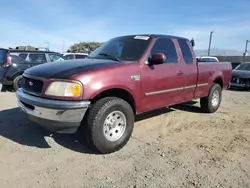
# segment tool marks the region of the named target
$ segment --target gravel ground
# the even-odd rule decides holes
[[[199,110],[199,103],[180,105],[170,108],[155,111],[138,116],[133,135],[128,144],[120,151],[107,155],[97,155],[78,142],[74,135],[52,135],[45,130],[30,122],[16,107],[16,99],[14,93],[0,93],[0,187],[26,187],[38,188],[55,187],[115,187],[119,188],[128,187],[134,188],[147,187],[153,188],[168,187],[227,187],[237,187],[242,188],[250,186],[250,93],[238,91],[224,91],[222,104],[219,110],[213,114],[202,114]]]

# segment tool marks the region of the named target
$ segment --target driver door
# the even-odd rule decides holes
[[[160,108],[168,106],[179,103],[183,102],[183,94],[185,79],[183,72],[183,66],[182,61],[179,61],[178,53],[177,52],[175,42],[177,42],[172,39],[168,38],[158,38],[155,43],[150,53],[150,55],[157,53],[162,53],[166,56],[166,60],[163,64],[150,66],[148,65],[143,66],[141,76],[142,74],[142,88],[144,95],[142,102],[143,107],[142,111],[146,111]]]

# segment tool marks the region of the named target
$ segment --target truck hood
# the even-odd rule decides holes
[[[72,76],[78,73],[86,72],[103,68],[107,67],[118,66],[122,65],[125,63],[110,60],[98,59],[76,59],[72,60],[68,60],[49,63],[45,63],[41,65],[38,65],[28,69],[24,72],[25,74],[32,75],[38,77],[46,78],[63,79],[68,79]]]
[[[232,70],[232,77],[246,78],[250,78],[250,71],[238,70]]]

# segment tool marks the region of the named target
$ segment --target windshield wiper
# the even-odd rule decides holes
[[[122,61],[120,59],[110,54],[106,53],[101,53],[97,55],[100,55],[108,57],[113,60],[118,61]]]

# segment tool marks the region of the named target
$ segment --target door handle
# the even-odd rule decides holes
[[[183,74],[183,72],[182,71],[178,71],[177,74],[179,76]]]

